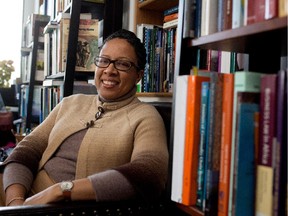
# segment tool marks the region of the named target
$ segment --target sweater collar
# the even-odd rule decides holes
[[[136,87],[129,92],[125,95],[121,97],[116,100],[110,101],[108,101],[104,99],[99,95],[97,95],[97,106],[103,107],[105,111],[111,110],[115,110],[123,107],[132,102],[136,97]]]

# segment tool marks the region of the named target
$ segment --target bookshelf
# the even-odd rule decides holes
[[[38,115],[37,111],[33,106],[35,103],[35,98],[39,98],[37,94],[40,92],[36,89],[39,89],[42,84],[43,78],[43,71],[41,67],[39,71],[38,64],[44,61],[39,55],[39,52],[43,52],[44,47],[43,42],[43,36],[42,31],[44,27],[48,22],[50,18],[49,16],[35,14],[31,14],[25,26],[24,38],[23,38],[21,51],[22,65],[22,71],[21,75],[23,80],[21,88],[21,93],[20,116],[25,119],[25,124],[22,129],[23,132],[30,131],[33,127],[39,123]]]
[[[40,27],[38,27],[38,21],[29,32],[41,27],[41,35],[44,31],[43,41],[40,43],[35,35],[33,43],[23,45],[21,52],[23,61],[21,76],[23,83],[23,92],[26,88],[25,97],[22,101],[23,107],[23,111],[22,116],[25,121],[23,132],[32,130],[32,109],[33,103],[39,105],[40,113],[40,117],[35,121],[35,126],[44,120],[44,116],[42,116],[42,108],[45,107],[50,99],[46,98],[45,93],[58,89],[62,98],[79,92],[80,89],[79,84],[88,84],[83,87],[83,93],[95,93],[96,89],[87,83],[94,78],[94,71],[77,70],[77,45],[79,37],[78,32],[79,32],[80,16],[83,14],[91,14],[91,19],[103,20],[102,31],[101,37],[104,39],[113,32],[122,28],[123,0],[117,0],[94,1],[76,0],[62,1],[58,0],[48,1],[35,0],[28,2],[31,7],[25,6],[23,9],[24,16],[32,11],[34,14],[49,17],[46,22],[42,22]],[[61,13],[69,14],[69,27],[67,52],[65,66],[65,70],[59,69],[57,56],[60,45],[59,28],[59,18]],[[40,82],[35,79],[37,49],[41,45],[42,52],[44,49],[44,77]],[[23,40],[26,41],[30,36],[26,26],[23,25]],[[36,86],[40,88],[38,92],[40,96],[36,98],[32,95]],[[25,71],[28,66],[30,67],[28,73]],[[59,96],[56,97],[58,102]],[[99,27],[97,22],[97,29]],[[48,50],[46,54],[45,50]]]
[[[184,22],[183,18],[184,14],[184,1],[179,0],[179,17],[183,17],[178,22],[178,30],[175,63],[175,77],[185,75],[189,75],[192,67],[197,64],[197,50],[206,50],[227,51],[248,54],[249,56],[249,71],[251,71],[268,74],[271,73],[276,73],[281,69],[280,62],[282,57],[287,58],[287,16],[283,17],[278,17],[271,19],[258,22],[237,28],[233,29],[229,29],[200,37],[196,38],[182,38]],[[175,203],[176,206],[189,215],[194,216],[205,216],[204,212],[193,206],[186,206],[179,203]],[[174,124],[175,115],[174,110],[176,105],[175,98],[173,96],[172,123],[172,128]],[[173,148],[173,140],[170,140],[170,153]],[[173,137],[173,127],[171,130],[172,136]],[[172,160],[170,157],[170,161],[172,164]],[[176,95],[175,91],[173,95]]]
[[[137,1],[134,8],[135,12],[135,18],[134,16],[135,25],[132,30],[136,33],[138,33],[137,26],[143,24],[148,24],[158,26],[163,26],[164,15],[164,11],[170,8],[178,5],[178,0],[172,0],[168,1],[160,0],[149,0],[147,1]],[[142,92],[138,93],[138,96],[143,97],[148,97],[157,95],[158,98],[165,100],[169,97],[171,102],[172,98],[172,91],[165,90],[163,89],[165,85],[161,80],[159,85],[156,80],[156,86],[160,85],[158,89],[158,87],[150,89],[148,88],[142,89]],[[156,73],[162,74],[161,73],[167,74],[165,66],[159,66],[154,66],[159,68],[161,69],[155,69]],[[151,53],[154,53],[153,48],[151,48]],[[145,78],[145,75],[142,80],[142,85]],[[164,35],[164,31],[160,34]],[[151,85],[154,85],[153,80]],[[164,56],[166,54],[163,50]],[[147,74],[145,70],[144,73]],[[154,63],[152,64],[153,68]]]
[[[104,39],[113,32],[121,28],[122,26],[121,17],[122,19],[122,1],[107,0],[103,3],[102,1],[94,2],[86,1],[71,1],[65,8],[63,12],[70,13],[70,23],[68,39],[68,45],[67,56],[66,69],[64,72],[63,81],[64,79],[63,90],[63,96],[65,97],[73,94],[73,88],[74,80],[77,80],[78,78],[86,80],[92,77],[93,79],[93,71],[85,73],[82,73],[75,70],[76,62],[77,43],[78,39],[78,33],[81,13],[91,13],[93,19],[104,20],[103,29],[103,37]]]

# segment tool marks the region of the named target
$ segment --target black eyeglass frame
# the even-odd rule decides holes
[[[126,60],[119,59],[113,60],[110,59],[105,57],[97,56],[96,58],[95,56],[94,63],[95,65],[100,68],[108,68],[111,63],[113,63],[114,68],[120,71],[126,72],[130,70],[133,65],[137,70],[140,70],[140,68],[133,62]],[[119,61],[121,62],[125,62],[130,64],[129,68],[125,70],[117,68],[116,64],[114,63],[116,62],[120,62]],[[110,63],[106,66],[101,66],[97,65],[97,59],[104,59],[108,61]]]

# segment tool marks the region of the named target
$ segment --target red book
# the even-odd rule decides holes
[[[185,205],[195,205],[197,196],[197,181],[198,159],[199,152],[200,130],[200,116],[201,94],[201,86],[202,82],[211,80],[209,77],[205,77],[194,75],[190,75],[188,78],[187,101],[186,120],[186,126],[185,141],[183,177],[183,186],[182,203]]]
[[[274,18],[278,16],[278,0],[266,0],[265,3],[265,17],[266,21],[268,19]]]
[[[164,16],[164,20],[162,21],[166,22],[177,19],[178,17],[178,13],[174,13],[172,14],[171,14]]]
[[[256,16],[255,13],[255,1],[250,1],[252,0],[248,1],[247,6],[247,14],[246,23],[244,24],[248,25],[254,23],[255,23]]]
[[[255,11],[255,22],[260,22],[265,20],[265,0],[257,0],[253,1],[256,3],[254,3],[255,9],[254,9]]]
[[[229,194],[229,187],[230,183],[229,179],[230,175],[230,169],[231,151],[232,129],[233,107],[233,102],[234,78],[234,74],[223,74],[223,83],[222,106],[222,120],[221,141],[221,145],[220,166],[220,170],[218,198],[218,216],[228,216]]]

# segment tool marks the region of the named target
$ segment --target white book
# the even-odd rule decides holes
[[[217,32],[217,21],[218,13],[217,15],[218,7],[218,0],[202,0],[201,13],[201,36],[209,35],[213,33]]]
[[[232,12],[233,10],[232,17],[232,29],[238,28],[243,26],[244,24],[244,10],[245,8],[244,3],[246,2],[242,1],[238,0],[239,1],[233,1],[232,4]]]
[[[188,79],[188,75],[184,75],[176,77],[175,105],[176,103],[175,110],[174,130],[173,151],[172,176],[171,196],[171,200],[180,203],[182,203],[183,168],[184,162],[184,156],[185,136],[186,114],[187,92]]]

